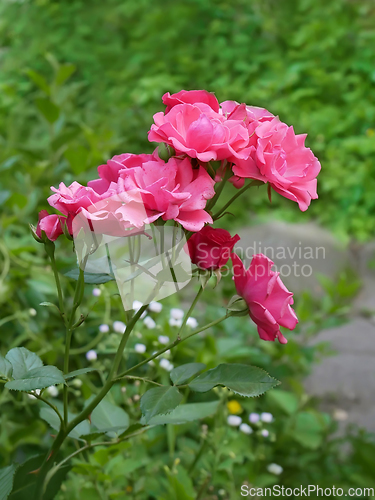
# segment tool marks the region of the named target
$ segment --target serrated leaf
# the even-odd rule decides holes
[[[54,104],[50,99],[46,97],[47,98],[39,98],[35,99],[35,104],[39,111],[49,123],[53,123],[58,119],[60,112],[59,107]]]
[[[179,385],[184,383],[192,377],[202,371],[207,366],[202,363],[188,363],[175,368],[170,372],[170,377],[174,385]]]
[[[144,422],[147,423],[156,415],[165,414],[170,412],[179,405],[183,397],[175,386],[161,386],[148,390],[142,397],[140,403],[141,410],[144,417]]]
[[[39,389],[43,389],[53,385],[64,384],[65,382],[62,372],[54,366],[42,366],[30,370],[20,378],[9,381],[4,386],[10,390],[22,391],[26,392]]]
[[[206,392],[217,386],[224,386],[236,393],[243,396],[250,397],[258,396],[280,383],[280,382],[273,378],[265,371],[257,367],[241,364],[221,364],[218,366],[200,375],[191,382],[189,386],[193,391],[200,392]]]
[[[58,416],[55,411],[51,407],[43,406],[40,411],[39,416],[44,420],[54,429],[58,432],[60,429],[60,420]],[[69,433],[69,437],[76,439],[80,439],[82,435],[89,435],[91,430],[89,420],[85,420],[80,423]],[[68,412],[68,418],[69,422],[73,420],[77,415]],[[63,410],[63,406],[58,404],[60,403],[56,401],[55,405],[60,406],[59,410],[61,414]]]
[[[6,354],[5,359],[9,361],[13,368],[13,378],[17,379],[21,379],[27,372],[35,368],[43,367],[43,363],[39,356],[23,347],[13,348]]]
[[[3,378],[8,379],[11,377],[13,368],[10,362],[2,356],[0,354],[0,378]]]
[[[102,400],[99,404],[93,411],[91,415],[91,423],[100,431],[104,431],[110,437],[116,437],[123,432],[129,427],[129,416],[121,407],[117,406],[106,400]]]
[[[110,281],[114,281],[115,279],[114,277],[106,273],[89,273],[85,272],[84,275],[84,279],[85,283],[90,284],[102,284],[106,283]],[[69,271],[64,273],[64,275],[77,281],[79,277],[79,269],[73,269]]]
[[[211,402],[189,403],[188,404],[180,405],[167,415],[158,415],[152,418],[148,423],[150,425],[156,425],[171,424],[178,425],[200,419],[206,418],[216,413],[219,405],[220,401],[213,401]],[[145,423],[143,417],[140,423]]]
[[[0,469],[0,500],[6,500],[11,492],[13,487],[13,482],[15,473],[17,469],[17,465],[11,465],[11,466]]]
[[[97,369],[88,367],[90,368],[85,368],[76,370],[64,375],[64,379],[67,380],[71,378],[75,377],[94,371],[98,371]]]

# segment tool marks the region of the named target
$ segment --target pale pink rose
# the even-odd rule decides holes
[[[162,100],[167,107],[165,111],[166,115],[175,105],[184,103],[191,104],[202,103],[206,104],[211,107],[214,112],[219,113],[219,104],[214,94],[209,92],[205,90],[190,90],[192,91],[181,90],[180,92],[170,95],[169,92],[163,95]]]
[[[246,158],[250,155],[249,142],[249,135],[245,122],[235,119],[227,119],[221,114],[215,112],[208,104],[202,103],[193,104],[178,104],[172,107],[168,113],[159,112],[154,115],[154,122],[149,133],[149,142],[163,142],[173,147],[177,154],[184,154],[204,162],[215,160],[222,160],[230,158]]]
[[[233,173],[237,176],[234,181],[236,187],[240,187],[244,178],[250,178],[260,180],[264,182],[269,182],[273,189],[281,195],[298,203],[300,210],[305,211],[309,207],[311,200],[318,198],[317,191],[317,176],[321,169],[321,165],[310,149],[304,146],[306,134],[296,135],[293,129],[275,117],[270,121],[264,121],[257,126],[252,139],[257,142],[248,159],[238,159],[233,166]]]
[[[77,182],[73,182],[70,186],[66,186],[62,181],[57,189],[51,186],[51,190],[56,192],[48,198],[48,204],[61,212],[65,215],[70,215],[71,217],[75,215],[83,208],[87,209],[90,206],[101,199],[101,196],[91,188],[83,186]]]
[[[190,231],[198,231],[207,223],[212,223],[212,218],[205,210],[206,202],[214,196],[214,181],[203,167],[194,170],[189,159],[170,158],[167,163],[160,159],[155,153],[139,155],[127,154],[116,156],[106,164],[98,168],[101,179],[89,182],[89,187],[97,189],[102,199],[87,209],[82,209],[82,215],[90,220],[95,230],[101,233],[106,231],[108,225],[109,234],[118,235],[132,228],[141,229],[145,224],[149,224],[160,218],[164,220],[174,220]]]
[[[287,339],[283,335],[280,330],[280,326],[293,330],[298,322],[297,318],[294,311],[291,306],[293,303],[293,293],[289,292],[279,277],[279,273],[271,270],[274,263],[263,254],[254,255],[248,270],[246,270],[241,260],[236,254],[232,254],[233,272],[235,284],[237,292],[245,301],[249,308],[249,314],[252,320],[256,323],[258,332],[261,339],[273,341],[277,339],[283,344],[287,343]]]
[[[39,219],[36,230],[36,234],[40,239],[42,236],[42,231],[44,231],[46,235],[49,240],[54,241],[61,235],[63,234],[63,224],[65,224],[67,220],[65,217],[54,214],[48,214],[48,210],[43,210],[39,212]]]

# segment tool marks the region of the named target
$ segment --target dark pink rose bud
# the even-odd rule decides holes
[[[231,237],[230,233],[223,229],[205,226],[198,232],[193,234],[188,241],[188,249],[192,263],[196,264],[199,268],[204,269],[215,270],[220,268],[226,264],[236,243],[240,238],[237,234],[233,237]]]
[[[289,292],[279,277],[279,273],[271,270],[274,263],[267,257],[262,254],[254,255],[252,261],[248,270],[246,270],[241,260],[236,254],[232,254],[233,270],[234,280],[237,292],[245,301],[249,308],[249,314],[251,318],[256,324],[260,338],[264,340],[274,341],[278,339],[280,343],[287,344],[287,340],[280,331],[280,326],[293,330],[297,326],[298,320],[294,311],[291,306],[293,303],[293,293]]]
[[[39,219],[36,230],[36,233],[39,238],[42,238],[42,231],[44,231],[47,237],[51,241],[55,241],[59,236],[63,234],[63,225],[66,221],[65,217],[54,214],[48,214],[47,210],[43,210],[39,212]]]

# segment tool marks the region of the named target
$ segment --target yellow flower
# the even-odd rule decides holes
[[[238,414],[242,412],[242,408],[240,404],[239,404],[237,400],[231,400],[227,403],[227,407],[230,414]]]

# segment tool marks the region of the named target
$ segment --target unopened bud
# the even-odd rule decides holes
[[[163,143],[158,146],[158,157],[166,162],[173,156],[175,155],[175,150],[170,146],[164,143]]]

